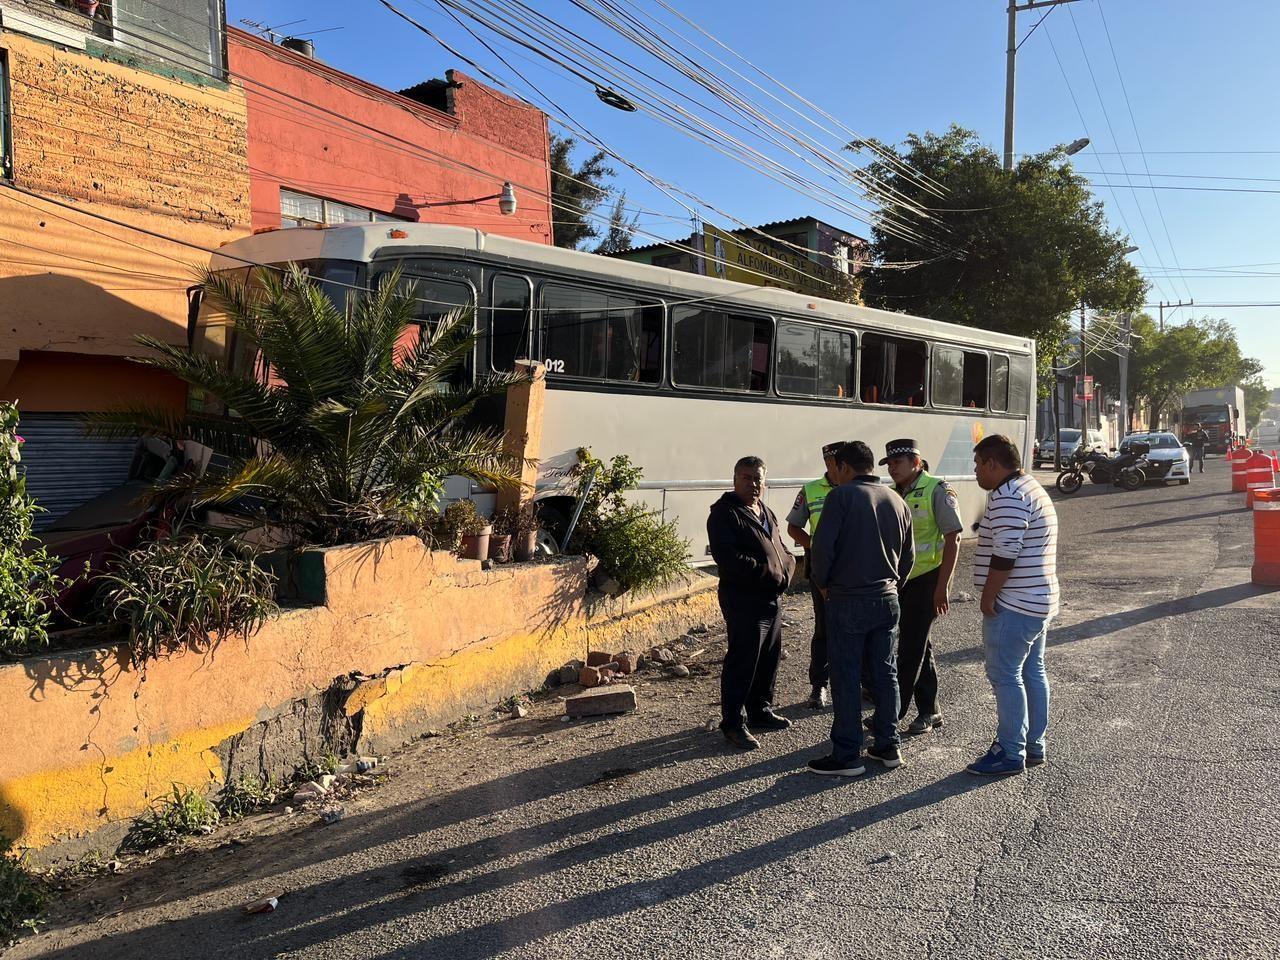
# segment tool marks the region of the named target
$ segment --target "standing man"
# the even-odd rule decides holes
[[[1192,467],[1198,462],[1200,474],[1204,472],[1205,450],[1210,441],[1210,437],[1204,429],[1202,423],[1197,423],[1190,439]]]
[[[905,584],[914,560],[910,511],[903,499],[880,483],[873,471],[875,458],[867,444],[854,440],[837,453],[839,467],[853,476],[828,495],[813,546],[812,576],[827,602],[828,646],[834,712],[830,755],[809,761],[808,768],[815,773],[851,777],[863,773],[860,688],[865,654],[875,706],[874,745],[867,753],[890,769],[902,765],[897,724],[899,710],[894,651],[900,614],[898,591]]]
[[[834,477],[836,469],[836,455],[843,444],[843,440],[823,445],[822,453],[825,469],[823,476],[804,485],[786,518],[788,533],[795,543],[805,549],[805,561],[814,613],[814,624],[808,673],[811,693],[806,705],[820,710],[829,703],[828,687],[829,679],[825,616],[825,603],[813,582],[810,570],[811,560],[812,538],[817,529],[827,495],[838,485]]]
[[[915,559],[906,584],[899,596],[901,606],[897,666],[900,706],[899,720],[905,718],[914,698],[918,714],[906,732],[919,736],[945,723],[937,705],[938,679],[930,637],[931,626],[935,618],[949,613],[950,584],[957,564],[962,527],[956,492],[945,482],[929,474],[915,439],[898,439],[887,444],[885,458],[881,460],[911,512]]]
[[[1057,519],[1054,505],[1039,482],[1022,471],[1019,450],[1006,435],[987,436],[974,448],[975,474],[980,486],[990,493],[979,527],[979,540],[975,556],[975,585],[980,589],[986,671],[997,702],[997,736],[988,752],[966,768],[971,773],[990,776],[1016,773],[1044,762],[1050,693],[1044,660],[1048,626],[1058,611],[1059,589],[1056,571]]]
[[[791,721],[774,713],[772,707],[781,649],[781,620],[780,597],[790,583],[796,562],[783,542],[776,515],[762,502],[767,468],[761,458],[747,455],[734,464],[734,492],[725,494],[711,508],[707,526],[710,549],[719,572],[718,599],[726,623],[728,647],[721,676],[722,716],[720,728],[729,744],[747,751],[760,746],[747,724],[757,729],[775,730],[788,728]]]

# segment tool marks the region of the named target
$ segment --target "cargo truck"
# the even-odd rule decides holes
[[[1179,435],[1185,443],[1193,435],[1199,423],[1211,439],[1206,451],[1213,453],[1226,453],[1232,437],[1243,438],[1247,432],[1243,413],[1245,401],[1243,388],[1235,384],[1222,387],[1192,391],[1184,396],[1180,418]]]

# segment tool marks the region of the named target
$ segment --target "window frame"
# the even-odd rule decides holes
[[[406,218],[393,215],[359,205],[304,192],[280,183],[279,190],[281,229],[314,229],[341,226],[352,223],[400,222],[414,222]],[[323,219],[319,222],[286,215],[283,206],[286,194],[319,202]],[[366,220],[346,219],[339,221],[329,221],[329,209],[331,205],[337,207],[366,212],[370,218]],[[285,220],[295,221],[286,226]]]
[[[668,312],[668,328],[669,332],[666,361],[670,372],[670,384],[673,389],[679,391],[701,391],[709,393],[749,397],[767,398],[776,395],[775,381],[776,367],[774,356],[777,339],[777,317],[772,314],[763,314],[733,309],[729,306],[713,302],[697,304],[674,304]],[[716,311],[732,317],[738,317],[754,322],[763,321],[768,324],[771,347],[767,353],[768,366],[765,387],[760,391],[730,387],[721,387],[683,383],[676,380],[675,348],[677,313],[680,309],[692,312]]]
[[[932,404],[932,351],[935,343],[922,336],[917,336],[894,331],[887,331],[876,329],[860,330],[858,339],[857,378],[857,402],[867,406],[921,410],[928,409]],[[892,339],[920,344],[924,348],[923,386],[924,396],[920,405],[887,403],[883,400],[869,401],[863,399],[862,371],[866,336],[874,336],[886,339]]]
[[[12,102],[11,98],[10,65],[7,49],[0,49],[0,179],[12,180],[14,176],[12,133]]]
[[[510,279],[521,280],[526,284],[529,293],[528,310],[528,319],[530,339],[529,361],[543,362],[537,359],[541,354],[541,331],[538,313],[537,288],[533,280],[528,275],[504,270],[492,270],[488,283],[489,300],[486,307],[488,314],[488,321],[486,329],[487,345],[485,351],[490,372],[496,373],[510,373],[510,370],[500,370],[494,363],[494,346],[495,340],[493,323],[496,313],[495,286],[500,279]]]
[[[1010,411],[1011,380],[1013,371],[1012,357],[1006,352],[989,351],[988,381],[988,404],[987,409],[994,413],[1009,415]],[[998,408],[993,404],[994,394],[994,380],[995,368],[997,361],[1003,361],[1005,368],[1005,386],[1003,402],[1003,407]]]
[[[952,342],[930,342],[929,361],[929,388],[928,405],[940,409],[963,411],[969,411],[974,413],[990,411],[990,382],[992,366],[991,360],[992,352],[986,348],[972,347]],[[934,386],[935,365],[934,354],[938,349],[954,350],[959,352],[962,358],[960,370],[960,402],[956,404],[937,402]],[[985,405],[970,407],[964,404],[964,382],[965,378],[964,359],[965,354],[973,354],[983,357],[986,361]]]
[[[658,355],[658,376],[654,382],[608,378],[608,356],[604,357],[606,376],[598,377],[564,373],[554,373],[555,382],[563,384],[583,384],[606,385],[613,387],[623,386],[648,392],[660,389],[666,381],[668,342],[668,306],[664,298],[631,291],[602,284],[591,284],[554,277],[541,278],[537,284],[532,309],[536,315],[533,325],[541,364],[545,366],[549,358],[544,356],[548,340],[546,319],[548,311],[543,302],[548,287],[583,291],[605,297],[626,298],[635,301],[639,309],[656,308],[660,311],[658,325],[660,339]],[[604,322],[607,328],[609,311],[606,306]],[[547,370],[548,385],[551,384],[552,370]]]
[[[859,384],[860,330],[848,329],[787,316],[776,316],[774,326],[771,378],[776,395],[782,398],[846,404],[860,401],[856,395]],[[818,333],[819,354],[817,359],[819,380],[821,376],[821,334],[827,332],[849,337],[851,341],[851,351],[850,365],[854,391],[844,397],[833,397],[822,394],[801,393],[789,390],[785,391],[781,388],[778,373],[779,368],[780,326],[784,324],[796,324],[816,329]]]

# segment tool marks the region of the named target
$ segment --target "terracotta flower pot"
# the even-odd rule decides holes
[[[485,527],[482,531],[476,534],[467,534],[462,536],[462,557],[466,559],[479,560],[483,561],[489,558],[489,550],[492,527]]]
[[[515,535],[513,547],[514,560],[519,561],[528,561],[535,555],[537,544],[537,529],[522,530]]]
[[[499,563],[505,563],[511,561],[512,535],[508,534],[499,535],[495,534],[490,536],[489,551],[490,558]]]

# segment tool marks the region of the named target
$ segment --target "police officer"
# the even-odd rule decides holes
[[[834,478],[837,467],[836,457],[844,442],[838,441],[824,445],[822,449],[825,471],[823,476],[804,485],[786,518],[789,537],[806,551],[806,575],[808,575],[809,554],[827,496],[838,484]],[[825,602],[810,578],[810,589],[814,612],[814,621],[809,668],[809,679],[812,689],[807,705],[818,710],[829,704],[829,675],[826,633]]]
[[[911,510],[915,560],[907,582],[900,592],[901,615],[898,648],[898,677],[900,697],[900,719],[905,717],[914,698],[919,713],[906,732],[918,736],[944,724],[937,704],[938,682],[934,657],[929,635],[935,617],[949,613],[949,590],[958,559],[962,526],[956,492],[945,482],[930,474],[915,439],[891,440],[879,465],[886,466],[896,488]]]

